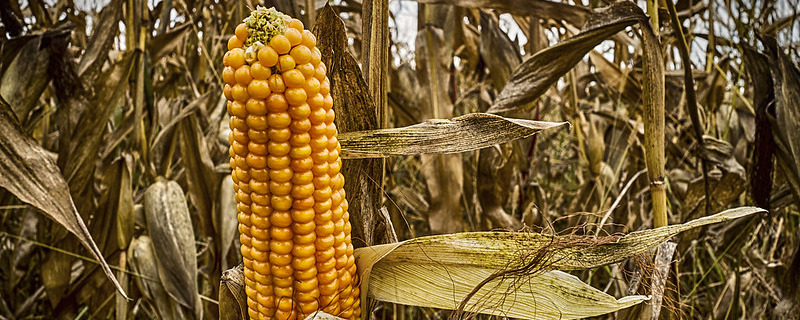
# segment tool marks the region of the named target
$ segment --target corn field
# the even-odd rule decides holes
[[[796,0],[565,1],[561,0],[349,0],[192,1],[178,0],[0,1],[0,319],[294,319],[334,317],[360,319],[800,319],[800,27]],[[279,30],[264,37],[261,27]]]

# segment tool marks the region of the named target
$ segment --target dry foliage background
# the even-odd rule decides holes
[[[383,1],[337,1],[324,9],[321,1],[276,0],[265,3],[304,21],[309,29],[317,20],[315,32],[330,50],[326,64],[339,66],[332,79],[344,154],[354,158],[345,162],[350,200],[357,247],[424,235],[495,229],[603,235],[653,228],[653,216],[645,163],[644,122],[653,117],[642,98],[655,91],[644,79],[653,74],[644,54],[658,54],[663,71],[667,200],[670,224],[680,223],[731,207],[755,204],[771,213],[679,235],[662,318],[719,319],[786,318],[800,314],[800,259],[798,234],[800,194],[800,76],[797,47],[797,5],[791,1],[708,0],[667,2],[658,12],[660,43],[649,42],[645,35],[651,22],[635,5],[612,5],[612,1],[564,2],[541,0],[509,1],[393,1],[394,8],[417,10],[417,35],[413,45],[397,41],[398,32],[415,28],[389,20],[388,74],[359,71],[358,62],[382,53],[381,35],[371,32],[387,12]],[[0,319],[144,319],[217,318],[220,274],[240,262],[234,203],[228,165],[228,128],[220,75],[225,44],[254,1],[115,0],[99,2],[0,0],[0,157]],[[633,260],[573,274],[616,297],[624,296],[647,268]],[[438,319],[448,317],[448,311],[376,303],[371,308],[376,319]],[[132,300],[118,294],[89,250],[90,236]],[[436,121],[406,134],[356,131],[397,127],[466,115],[448,126]],[[571,123],[571,129],[540,127],[521,119]],[[605,317],[629,318],[637,313],[629,310]],[[683,25],[687,48],[673,21]],[[489,112],[506,118],[472,114]],[[87,224],[82,230],[76,214]]]

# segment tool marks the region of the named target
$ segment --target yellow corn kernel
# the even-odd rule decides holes
[[[321,62],[321,52],[316,46],[316,38],[298,19],[291,19],[273,9],[259,7],[241,24],[236,26],[234,36],[227,41],[228,50],[223,57],[223,92],[228,101],[231,131],[229,137],[232,172],[245,271],[248,313],[252,319],[299,319],[319,310],[350,319],[360,319],[359,290],[347,211],[348,204],[344,194],[336,126],[333,122],[335,116],[326,66]]]

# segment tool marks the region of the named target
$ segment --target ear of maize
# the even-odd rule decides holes
[[[258,7],[235,31],[235,35],[228,41],[223,63],[224,94],[228,100],[231,132],[229,137],[232,174],[237,203],[239,228],[250,319],[301,319],[318,310],[349,319],[360,319],[359,289],[351,239],[351,231],[340,158],[329,79],[313,34],[304,28],[302,23],[275,10]]]

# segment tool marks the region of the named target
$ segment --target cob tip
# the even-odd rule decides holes
[[[290,17],[280,12],[273,7],[267,8],[259,6],[243,21],[246,27],[248,36],[244,47],[248,47],[258,42],[263,44],[268,43],[271,38],[276,35],[282,34],[286,31],[287,25],[287,20],[290,20]]]

